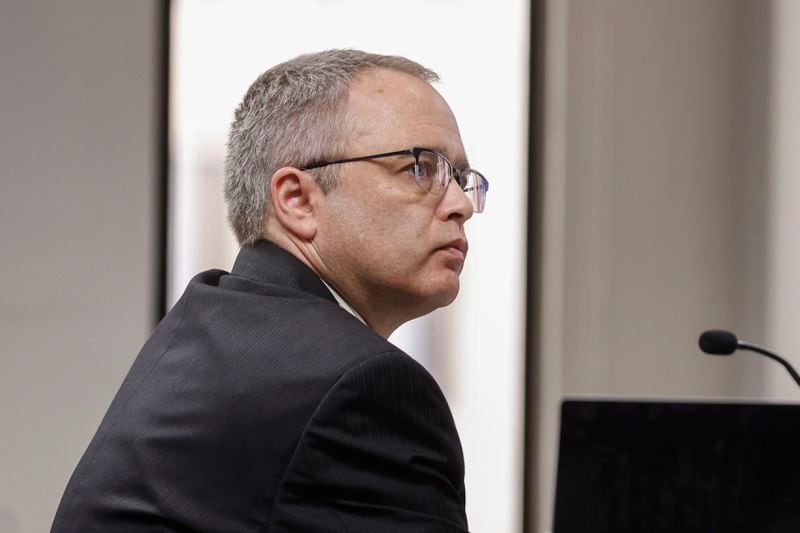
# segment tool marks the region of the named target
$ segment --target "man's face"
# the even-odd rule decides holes
[[[457,248],[467,244],[463,225],[473,214],[472,204],[453,180],[444,194],[437,195],[426,192],[417,185],[411,167],[415,161],[412,155],[341,164],[338,183],[318,211],[319,229],[314,240],[314,245],[338,289],[360,301],[367,294],[371,305],[399,306],[413,318],[453,302],[457,294],[465,256]],[[355,132],[343,157],[354,157],[419,147],[435,149],[447,157],[456,168],[466,167],[466,157],[455,119],[447,104],[429,84],[410,75],[379,69],[356,79],[351,88],[348,109],[349,120]]]

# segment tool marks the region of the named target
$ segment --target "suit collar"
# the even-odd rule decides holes
[[[243,247],[240,251],[230,273],[265,283],[274,284],[296,289],[324,298],[336,303],[336,300],[319,277],[306,265],[295,256],[271,242],[266,240],[260,240],[252,246]]]

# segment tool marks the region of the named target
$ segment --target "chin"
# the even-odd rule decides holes
[[[458,275],[451,271],[447,279],[443,279],[434,286],[428,288],[425,295],[421,297],[429,303],[430,312],[436,309],[450,305],[456,298],[459,292],[460,287],[460,283]]]
[[[443,268],[432,272],[428,271],[423,275],[415,275],[413,280],[407,280],[411,283],[398,284],[393,287],[395,305],[402,307],[409,311],[409,316],[416,318],[426,315],[437,309],[450,305],[456,298],[459,292],[460,286],[459,273],[447,268]]]

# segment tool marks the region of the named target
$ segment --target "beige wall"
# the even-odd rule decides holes
[[[0,241],[0,276],[4,283],[0,305],[0,419],[3,425],[0,441],[0,531],[7,533],[47,531],[67,481],[154,320],[156,142],[157,4],[153,1],[47,1],[5,0],[0,18]]]
[[[707,327],[729,328],[754,341],[765,340],[765,293],[768,271],[768,124],[770,100],[770,2],[718,0],[553,0],[547,1],[543,197],[543,277],[538,288],[541,322],[533,325],[540,333],[535,345],[534,402],[529,413],[536,428],[531,505],[535,510],[535,531],[549,530],[552,512],[559,403],[564,396],[665,397],[685,398],[760,397],[767,394],[764,369],[773,363],[748,355],[724,359],[701,355],[696,337]]]

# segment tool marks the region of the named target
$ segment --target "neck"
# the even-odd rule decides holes
[[[312,242],[300,242],[284,234],[269,236],[273,242],[299,259],[327,284],[337,292],[341,298],[357,312],[370,328],[384,338],[388,338],[397,328],[406,322],[423,314],[409,316],[409,312],[402,312],[407,306],[389,299],[377,296],[382,291],[373,291],[361,286],[353,276],[347,276],[344,272],[334,276],[333,270],[329,269],[318,253]]]
[[[361,315],[369,327],[384,338],[388,338],[401,325],[426,313],[413,314],[409,312],[410,307],[405,303],[386,297],[386,292],[378,289],[374,290],[360,285],[354,280],[350,284],[345,280],[340,280],[338,285],[334,285],[335,290]]]

